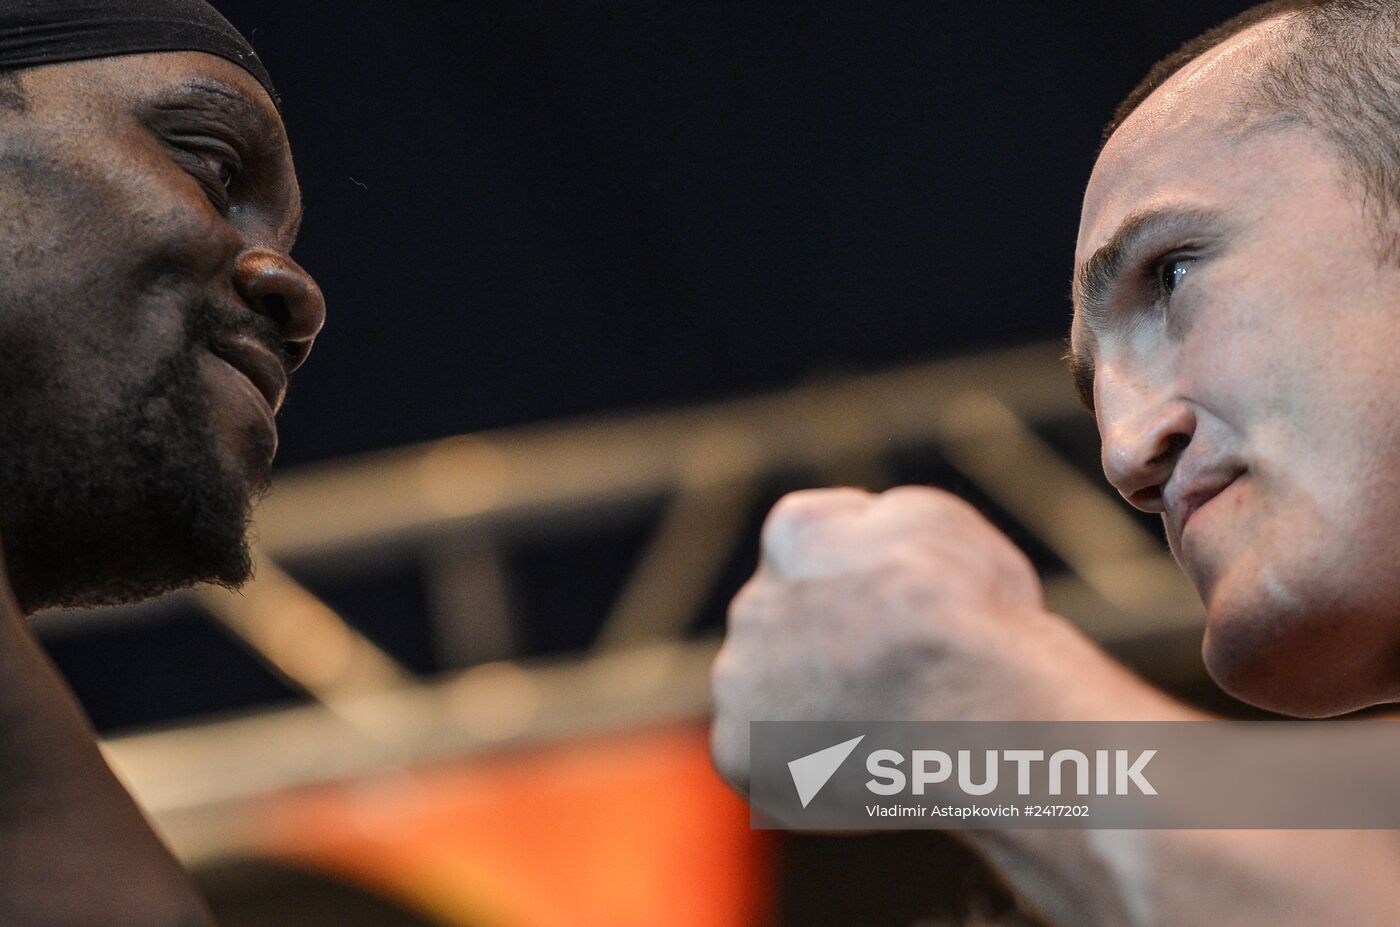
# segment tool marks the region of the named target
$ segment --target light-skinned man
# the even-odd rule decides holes
[[[1105,475],[1130,504],[1161,515],[1172,550],[1206,604],[1205,663],[1220,685],[1244,700],[1293,715],[1323,716],[1400,699],[1400,384],[1393,368],[1400,351],[1400,3],[1284,3],[1254,9],[1159,65],[1119,113],[1088,183],[1077,246],[1072,352],[1074,373],[1099,425]],[[848,489],[799,493],[780,502],[765,527],[762,565],[732,606],[729,636],[715,666],[715,763],[736,784],[748,777],[748,721],[759,719],[1181,720],[1202,717],[1126,672],[1042,602],[1040,584],[1025,557],[969,506],[943,492],[907,488],[876,495]],[[1382,925],[1400,922],[1400,837],[1390,832],[1026,831],[967,832],[1030,908],[1061,925]]]

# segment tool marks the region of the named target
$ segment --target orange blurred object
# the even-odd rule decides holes
[[[709,762],[706,728],[689,723],[522,749],[460,763],[279,796],[262,807],[267,854],[352,880],[448,924],[479,927],[758,927],[772,922],[773,843],[770,833],[750,830],[747,806],[719,780]]]

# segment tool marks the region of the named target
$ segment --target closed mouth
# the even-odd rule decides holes
[[[1191,489],[1183,495],[1177,507],[1176,520],[1178,527],[1177,535],[1181,536],[1194,514],[1237,481],[1247,470],[1240,469],[1229,474],[1223,479],[1213,480]]]
[[[273,416],[279,411],[286,394],[288,378],[284,365],[272,352],[258,342],[246,337],[215,338],[209,345],[211,352],[247,378],[262,396]]]

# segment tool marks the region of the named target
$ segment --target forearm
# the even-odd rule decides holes
[[[10,927],[209,927],[212,923],[191,884],[103,760],[88,722],[69,690],[30,635],[0,576],[0,922]]]
[[[1110,831],[1039,830],[966,832],[965,837],[986,857],[1028,907],[1058,927],[1194,927],[1201,924],[1228,927],[1313,927],[1322,924],[1346,924],[1350,927],[1392,927],[1400,908],[1400,839],[1388,831]]]
[[[1346,924],[1350,927],[1393,927],[1400,911],[1400,837],[1391,831],[1147,830],[1014,830],[966,832],[966,839],[987,858],[1031,908],[1044,914],[1056,927],[1192,927],[1202,924],[1224,927],[1315,927],[1321,924]],[[1038,644],[1056,657],[1043,666],[1050,677],[1040,681],[1042,696],[1030,703],[1053,707],[1053,716],[1098,721],[1162,721],[1204,719],[1208,716],[1143,683],[1064,622],[1048,621]],[[1004,717],[1026,717],[1030,710],[1023,705],[1006,707]],[[1072,675],[1058,675],[1063,667],[1072,668]]]

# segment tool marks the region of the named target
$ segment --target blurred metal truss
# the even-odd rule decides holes
[[[707,708],[706,668],[718,642],[686,637],[746,535],[774,474],[802,474],[806,484],[886,485],[892,456],[930,446],[1070,569],[1045,577],[1048,604],[1160,682],[1198,671],[1200,605],[1157,536],[1103,488],[1086,467],[1056,450],[1043,434],[1047,425],[1093,428],[1076,403],[1055,344],[1042,344],[876,374],[842,377],[753,398],[684,409],[469,435],[285,473],[258,513],[258,578],[240,594],[210,589],[190,594],[286,679],[314,697],[311,705],[108,741],[108,755],[180,852],[199,859],[238,848],[240,803],[261,794],[314,782],[384,771],[509,743],[705,714]],[[663,513],[588,654],[536,665],[514,661],[516,633],[500,553],[507,539],[591,530],[660,501]],[[415,678],[288,575],[278,564],[346,571],[405,557],[426,567],[435,628],[464,670],[429,680]]]

